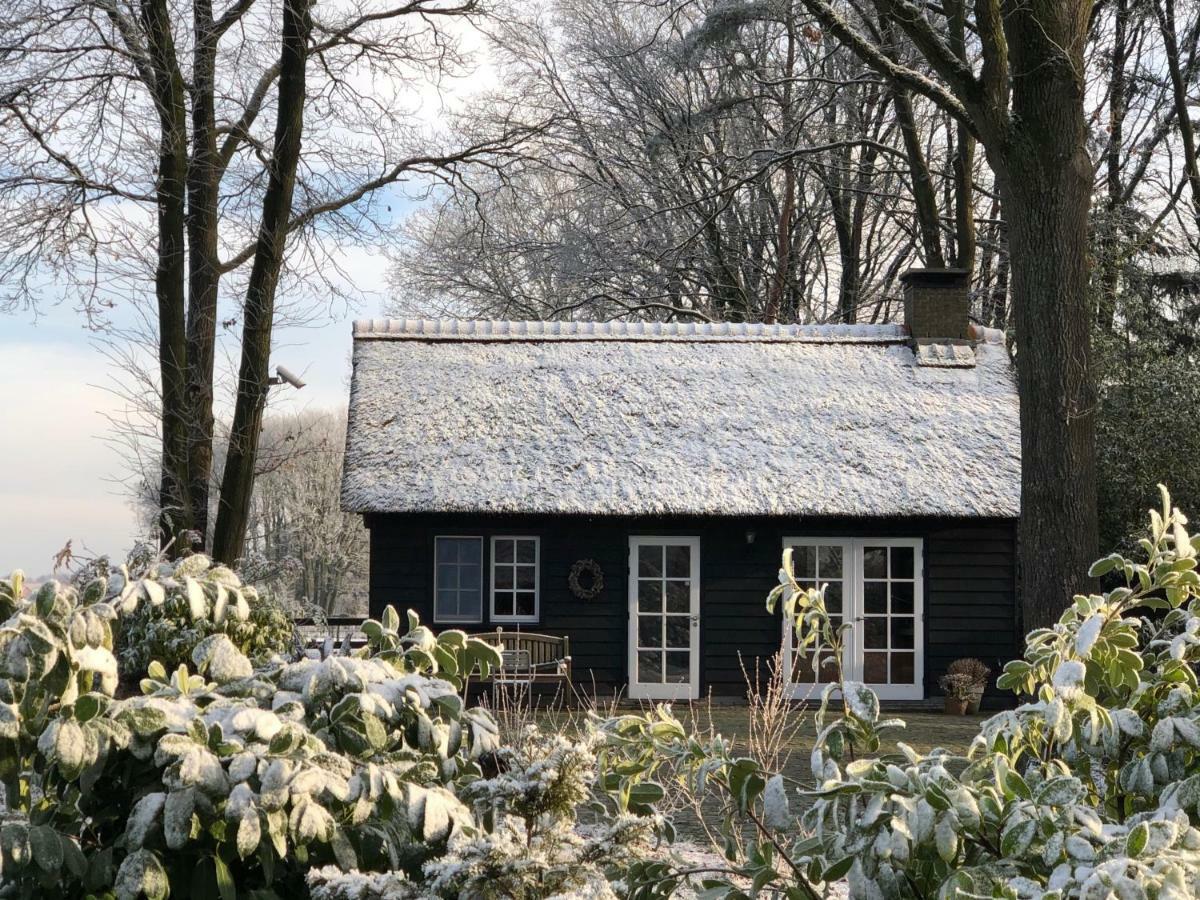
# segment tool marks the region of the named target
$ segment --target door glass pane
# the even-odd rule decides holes
[[[509,563],[513,562],[514,554],[514,542],[509,539],[497,539],[495,542],[495,563]]]
[[[891,621],[891,649],[912,649],[914,645],[914,620],[910,617],[893,617]]]
[[[661,612],[663,607],[662,594],[662,583],[658,581],[639,581],[638,586],[638,606],[640,612]]]
[[[662,618],[657,616],[639,616],[638,627],[638,646],[642,648],[658,648],[662,646]]]
[[[799,579],[816,579],[816,548],[812,546],[795,546],[793,550],[793,566],[795,577]]]
[[[665,682],[670,683],[688,683],[690,674],[690,653],[686,651],[678,652],[666,652],[666,665]]]
[[[891,561],[890,575],[894,579],[912,579],[914,575],[914,551],[912,547],[890,547]]]
[[[887,566],[887,557],[888,547],[865,547],[863,551],[863,568],[862,577],[867,578],[887,578],[888,573]]]
[[[688,648],[690,644],[690,616],[669,616],[666,620],[666,640],[668,648]]]
[[[887,649],[887,617],[866,617],[864,621],[864,647],[871,649]]]
[[[911,652],[901,652],[891,654],[891,684],[913,684],[915,680],[914,668],[915,654]]]
[[[842,557],[842,548],[838,546],[822,546],[819,550],[819,566],[817,578],[821,581],[841,578],[843,562]]]
[[[914,611],[914,584],[910,582],[892,582],[891,587],[891,614],[912,615]]]
[[[663,572],[663,547],[656,545],[639,545],[638,550],[638,577],[661,577]]]
[[[868,652],[864,654],[863,674],[864,682],[871,684],[887,684],[887,668],[888,654],[884,652]]]
[[[690,556],[690,546],[668,545],[665,549],[665,573],[668,578],[687,578],[691,577]]]
[[[888,586],[886,581],[869,581],[863,583],[863,597],[864,613],[868,615],[885,615],[888,611],[887,590]]]
[[[673,613],[690,613],[690,603],[691,589],[690,582],[680,581],[669,581],[665,583],[666,595],[666,611]]]
[[[830,582],[827,587],[825,596],[826,604],[826,608],[835,622],[840,621],[843,610],[843,601],[842,586],[841,582]]]
[[[639,651],[637,655],[638,663],[638,682],[643,683],[661,683],[663,674],[662,663],[662,651]]]

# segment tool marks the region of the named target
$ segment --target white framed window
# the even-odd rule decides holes
[[[494,536],[491,540],[491,620],[501,622],[537,622],[539,617],[540,569],[540,539],[535,536]]]
[[[444,535],[435,537],[434,618],[435,623],[478,623],[482,621],[482,594],[483,538],[479,536]]]
[[[921,699],[924,691],[923,638],[923,540],[916,538],[796,538],[784,539],[784,547],[792,547],[794,572],[798,585],[806,588],[827,585],[826,606],[835,624],[846,620],[852,625],[843,652],[847,679],[868,683],[882,699]],[[784,621],[784,656],[794,695],[803,695],[836,679],[826,654],[815,663],[811,653],[798,651],[790,622]]]

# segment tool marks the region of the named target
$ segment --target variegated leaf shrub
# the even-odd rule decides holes
[[[442,853],[459,830],[474,829],[474,813],[455,791],[480,776],[479,758],[499,750],[497,725],[487,712],[463,706],[464,681],[500,663],[497,649],[455,630],[435,636],[410,614],[406,629],[390,607],[381,621],[365,623],[370,645],[354,655],[289,662],[278,658],[255,665],[224,632],[208,634],[192,649],[192,664],[171,670],[151,662],[138,696],[119,699],[115,633],[139,605],[165,603],[164,577],[157,571],[147,578],[99,577],[80,590],[50,582],[26,599],[20,574],[0,586],[0,766],[5,798],[0,827],[0,896],[112,897],[280,897],[307,894],[305,875],[314,867],[419,873],[423,864]],[[171,574],[196,605],[224,596],[236,618],[238,592],[222,571],[185,562]]]
[[[646,716],[619,716],[604,723],[606,784],[622,799],[655,779],[675,778],[695,792],[720,791],[741,814],[726,821],[726,833],[750,831],[749,842],[727,841],[728,867],[703,873],[709,897],[781,896],[803,898],[830,896],[838,882],[847,882],[851,898],[1042,898],[1046,900],[1180,900],[1200,896],[1200,700],[1196,668],[1200,661],[1200,580],[1196,568],[1200,537],[1192,538],[1164,488],[1162,511],[1154,511],[1137,560],[1111,554],[1090,570],[1110,589],[1074,599],[1054,626],[1030,633],[1023,659],[1008,663],[998,684],[1017,693],[1021,705],[986,719],[965,758],[940,749],[924,755],[898,742],[894,754],[878,756],[882,735],[904,723],[881,717],[878,699],[866,686],[842,680],[824,692],[818,717],[819,734],[811,756],[811,782],[797,783],[735,752],[730,742],[690,736],[667,707]],[[833,649],[838,656],[848,625],[835,626],[826,612],[823,591],[799,588],[786,553],[778,587],[769,596],[792,620],[802,646]],[[683,880],[678,865],[662,860],[635,864],[629,876],[634,896],[668,896]]]
[[[595,754],[598,732],[571,737],[544,732],[531,724],[505,742],[495,755],[497,774],[463,785],[458,797],[471,807],[477,827],[459,829],[451,836],[445,853],[428,860],[418,878],[403,872],[376,874],[342,871],[333,867],[310,872],[313,900],[413,900],[429,898],[484,900],[545,900],[549,898],[587,898],[591,900],[616,900],[621,879],[643,852],[653,834],[655,819],[630,813],[613,814],[613,808],[599,803],[594,792],[597,762]],[[590,826],[580,828],[579,816],[586,810],[592,812]]]
[[[153,660],[171,671],[181,664],[190,665],[192,649],[210,634],[225,633],[239,650],[255,661],[262,661],[274,654],[289,654],[297,641],[291,615],[266,592],[243,582],[237,573],[199,553],[173,563],[155,560],[150,563],[145,581],[162,589],[147,602],[139,603],[122,617],[116,651],[123,672],[144,673]],[[116,576],[122,580],[130,578],[129,568],[123,566]]]

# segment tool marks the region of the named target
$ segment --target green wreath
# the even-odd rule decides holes
[[[578,598],[584,600],[592,600],[599,596],[603,589],[604,582],[602,569],[594,559],[582,559],[575,562],[571,569],[569,576],[569,586],[572,593]]]

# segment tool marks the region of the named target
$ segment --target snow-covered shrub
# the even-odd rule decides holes
[[[20,574],[0,587],[0,761],[6,803],[0,822],[0,894],[75,897],[112,894],[117,898],[184,896],[282,896],[305,893],[305,875],[313,866],[420,874],[422,865],[444,851],[458,830],[472,826],[472,812],[454,790],[482,775],[476,760],[499,749],[496,725],[483,710],[466,709],[459,693],[470,673],[486,673],[499,662],[498,650],[455,630],[436,636],[410,615],[406,631],[394,611],[364,626],[370,646],[353,656],[254,665],[225,633],[210,634],[193,648],[191,668],[150,664],[139,697],[115,699],[119,668],[113,652],[113,626],[143,603],[163,604],[167,588],[156,578],[100,577],[81,591],[50,582],[25,599]],[[205,575],[176,569],[175,575],[200,604],[188,579]]]
[[[596,810],[599,823],[581,830],[578,813],[591,808],[596,771],[595,734],[572,738],[529,727],[498,749],[493,761],[500,771],[494,777],[473,781],[462,788],[458,797],[471,806],[476,827],[459,829],[450,839],[445,853],[427,862],[419,878],[406,877],[402,872],[383,876],[324,869],[309,874],[313,897],[319,900],[402,900],[413,898],[536,900],[553,897],[616,898],[612,884],[638,856],[638,849],[652,835],[654,820],[628,814],[613,814],[605,807]]]
[[[1178,900],[1200,896],[1200,689],[1200,578],[1196,570],[1200,539],[1188,536],[1185,519],[1163,490],[1162,512],[1152,512],[1150,535],[1140,543],[1141,559],[1106,556],[1091,571],[1114,585],[1105,593],[1076,597],[1055,626],[1030,633],[1024,657],[1007,665],[998,685],[1015,691],[1025,702],[984,722],[966,758],[938,749],[925,756],[898,742],[896,754],[875,758],[883,733],[904,723],[881,718],[878,697],[864,685],[840,679],[822,697],[809,784],[797,784],[753,759],[735,755],[728,741],[693,739],[665,707],[648,716],[624,716],[605,722],[607,783],[623,797],[654,777],[682,779],[698,791],[715,790],[731,798],[744,819],[728,821],[727,830],[749,827],[755,837],[742,853],[731,840],[728,871],[708,874],[709,896],[745,896],[746,886],[794,897],[828,896],[835,882],[847,880],[852,898],[984,897]],[[799,588],[786,553],[780,583],[769,599],[792,618],[800,640],[840,650],[848,624],[835,627],[825,611],[822,593]],[[678,883],[678,869],[661,862],[636,864],[629,876],[636,890],[647,896]]]
[[[266,593],[242,581],[231,569],[214,563],[207,556],[196,554],[174,563],[155,559],[143,573],[145,580],[162,588],[151,602],[141,603],[122,618],[120,631],[117,635],[117,652],[123,672],[141,675],[152,661],[157,661],[170,670],[190,662],[193,648],[211,634],[226,634],[238,649],[253,660],[261,661],[273,654],[286,654],[294,647],[295,631],[291,616]]]

